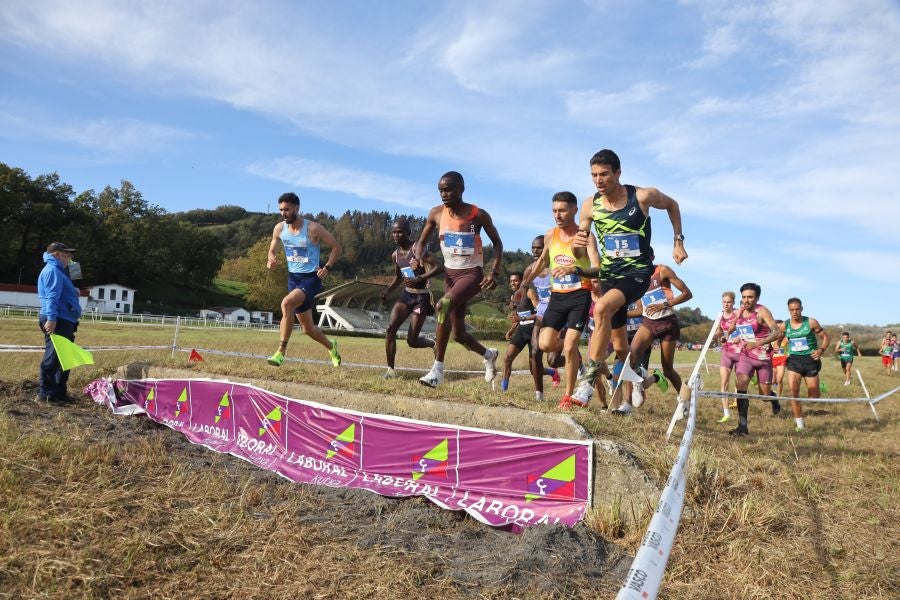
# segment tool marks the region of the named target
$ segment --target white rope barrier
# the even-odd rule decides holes
[[[751,399],[761,399],[767,401],[771,401],[776,399],[780,401],[794,401],[816,403],[862,403],[875,404],[896,393],[900,388],[899,386],[873,399],[867,397],[861,398],[821,398],[799,397],[782,397],[768,396],[756,394],[740,394],[733,392],[700,392],[698,395],[702,397],[717,398],[722,398],[745,397]]]

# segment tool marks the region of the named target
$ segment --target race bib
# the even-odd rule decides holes
[[[517,311],[518,316],[522,319],[527,319],[519,322],[522,325],[533,323],[535,321],[532,319],[528,319],[528,318],[533,316],[533,314],[529,309],[524,311]]]
[[[792,353],[799,352],[803,352],[809,350],[809,345],[808,341],[806,337],[800,338],[794,338],[789,340],[790,346],[790,350]]]
[[[742,324],[737,326],[735,331],[739,337],[745,341],[755,341],[755,334],[753,328],[751,324]]]
[[[640,256],[640,250],[639,235],[636,233],[617,233],[613,234],[604,234],[604,245],[606,255],[617,258],[631,258]]]
[[[304,264],[309,262],[308,247],[304,246],[285,246],[286,257],[287,263],[295,263]]]
[[[448,232],[444,233],[443,244],[445,251],[453,255],[462,256],[469,256],[474,254],[475,250],[475,232]]]
[[[542,302],[548,301],[551,295],[551,291],[549,287],[536,287],[537,292],[539,300]]]
[[[405,278],[412,279],[416,277],[416,276],[412,268],[407,266],[408,267],[403,267],[400,269],[401,273]]]
[[[651,305],[656,304],[660,304],[667,300],[663,288],[657,288],[648,292],[641,298],[642,303],[645,307]]]
[[[564,291],[578,289],[581,287],[581,278],[572,272],[571,274],[558,277],[553,277],[552,282],[553,290],[560,291]]]
[[[636,331],[640,326],[642,322],[642,317],[628,317],[626,320],[626,331]]]

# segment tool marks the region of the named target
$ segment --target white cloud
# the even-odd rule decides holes
[[[197,137],[198,133],[166,125],[143,121],[131,118],[57,121],[45,116],[34,114],[26,116],[0,110],[0,130],[3,136],[17,139],[38,137],[47,140],[78,145],[110,158],[125,159],[138,154],[163,151],[172,147],[178,142]]]
[[[251,164],[246,170],[252,174],[296,186],[349,194],[362,198],[423,210],[428,210],[440,201],[435,187],[426,186],[413,182],[368,171],[353,169],[330,163],[297,157],[286,156],[269,161]]]

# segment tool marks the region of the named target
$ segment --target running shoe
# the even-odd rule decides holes
[[[558,404],[557,409],[564,411],[570,411],[572,406],[571,396],[567,395],[564,395]]]
[[[385,380],[394,378],[397,376],[396,371],[392,368],[388,368],[385,372],[381,377],[381,379]]]
[[[795,428],[795,433],[804,433],[806,432],[806,428],[805,427],[797,426]]]
[[[778,416],[780,413],[782,409],[780,402],[776,399],[772,399],[771,404],[772,416]]]
[[[631,405],[626,403],[621,405],[617,408],[612,411],[611,410],[611,414],[618,416],[631,416],[633,412],[633,409]]]
[[[550,369],[550,375],[553,387],[558,387],[561,382],[561,378],[557,369]]]
[[[747,426],[742,425],[738,425],[736,428],[729,431],[729,435],[736,437],[745,436],[749,435],[749,431]]]
[[[657,377],[657,384],[662,393],[668,392],[669,384],[664,374],[661,369],[658,368],[653,370],[653,374]]]
[[[283,365],[285,358],[282,352],[278,351],[272,356],[267,359],[268,364],[273,365],[271,366],[279,367]]]
[[[485,381],[489,383],[495,379],[497,373],[496,366],[496,360],[499,353],[497,349],[491,348],[487,348],[488,357],[484,358],[485,375],[484,376]]]
[[[427,374],[419,379],[420,383],[429,387],[435,388],[443,382],[443,372],[440,370],[438,370],[433,367]]]
[[[329,351],[329,355],[331,359],[332,363],[334,367],[340,367],[342,359],[338,351],[337,344],[336,340],[332,339],[331,341],[332,345],[331,349]]]
[[[585,382],[581,382],[577,387],[571,398],[571,402],[583,407],[588,405],[594,391],[593,386]]]
[[[436,309],[436,319],[438,324],[443,324],[449,311],[450,306],[451,302],[442,298],[438,302]]]
[[[645,399],[645,392],[642,384],[635,383],[633,384],[632,399],[631,405],[632,404],[634,408],[638,408],[644,403]]]
[[[754,385],[757,385],[758,383],[758,379],[756,374],[754,374],[751,379],[751,383]]]
[[[731,418],[729,415],[723,415],[718,421],[717,419],[717,423],[723,424],[729,422]]]

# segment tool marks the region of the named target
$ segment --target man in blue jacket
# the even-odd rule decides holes
[[[39,324],[45,339],[45,350],[40,369],[39,399],[45,401],[64,402],[68,400],[67,391],[68,371],[63,371],[50,338],[50,334],[55,334],[73,341],[81,311],[78,291],[72,282],[66,270],[71,262],[75,249],[59,242],[50,243],[43,257],[45,264],[38,278],[38,294],[41,304],[39,316]]]

